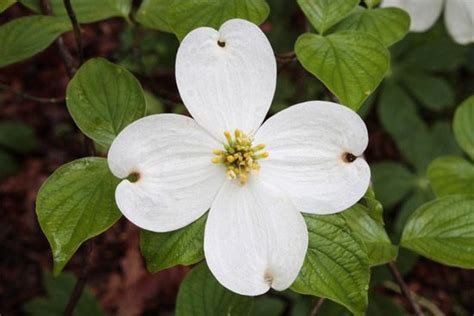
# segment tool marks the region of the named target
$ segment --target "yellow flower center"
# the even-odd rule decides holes
[[[237,128],[234,132],[234,139],[229,131],[224,132],[227,142],[224,146],[224,150],[218,149],[213,150],[213,154],[217,157],[212,158],[212,163],[217,164],[223,164],[226,168],[226,173],[229,179],[238,179],[241,184],[245,184],[247,181],[249,176],[252,171],[257,171],[261,168],[257,160],[269,157],[268,152],[261,152],[265,148],[265,144],[260,144],[256,146],[252,147],[252,139]]]

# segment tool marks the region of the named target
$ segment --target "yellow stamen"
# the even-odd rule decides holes
[[[216,164],[223,164],[226,168],[226,174],[229,179],[238,179],[242,185],[247,182],[251,172],[260,170],[260,166],[258,162],[259,159],[267,158],[269,156],[268,152],[259,152],[266,147],[265,144],[260,144],[256,146],[252,147],[252,139],[240,130],[235,128],[233,135],[234,135],[234,140],[230,131],[225,131],[224,133],[227,143],[223,144],[224,150],[215,149],[211,152],[218,157],[214,157],[211,161]]]

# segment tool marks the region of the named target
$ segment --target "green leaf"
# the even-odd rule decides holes
[[[448,121],[436,121],[432,126],[430,130],[432,141],[431,160],[443,156],[447,155],[451,155],[462,156],[463,153],[456,141],[453,131],[451,123]]]
[[[121,130],[134,121],[144,116],[146,109],[146,103],[143,91],[139,82],[129,71],[122,67],[111,63],[104,59],[99,58],[88,60],[78,71],[67,87],[67,107],[74,121],[83,133],[101,145],[109,146]]]
[[[113,17],[123,17],[127,20],[131,9],[132,0],[75,0],[71,3],[77,18],[80,23],[91,23]],[[67,13],[64,4],[64,0],[50,0],[51,2],[52,10],[55,15],[59,17],[67,17]],[[21,3],[38,13],[41,13],[40,0],[20,0]]]
[[[52,174],[45,182],[40,189],[36,201],[36,211],[39,223],[51,246],[54,260],[54,274],[58,275],[63,268],[84,241],[96,236],[105,231],[110,227],[120,218],[121,214],[115,203],[115,188],[121,180],[114,177],[109,171],[106,158],[82,158],[63,165]]]
[[[148,270],[153,273],[178,265],[188,265],[196,263],[204,259],[203,243],[205,226],[207,214],[191,224],[181,229],[165,233],[158,233],[142,230],[140,237],[140,246],[142,254],[145,258]]]
[[[409,15],[404,11],[398,8],[382,8],[378,9],[371,9],[358,11],[353,13],[336,25],[334,29],[335,33],[342,30],[353,30],[365,32],[377,38],[386,45],[389,46],[401,40],[407,33],[409,31],[410,21]]]
[[[298,277],[292,286],[293,290],[299,293],[328,298],[345,306],[355,314],[362,314],[366,311],[368,301],[367,294],[369,278],[369,260],[367,256],[367,250],[363,242],[357,235],[353,233],[345,220],[340,214],[334,215],[304,215],[309,233],[309,245],[305,261]]]
[[[422,105],[429,109],[438,111],[453,106],[455,99],[454,91],[453,90],[446,80],[432,75],[419,72],[411,72],[403,77],[404,83],[407,90],[419,100]]]
[[[251,311],[250,316],[259,316],[266,315],[270,316],[283,315],[285,310],[286,304],[283,300],[269,296],[261,296],[254,299],[253,307]]]
[[[355,110],[359,109],[364,100],[372,93],[382,80],[389,67],[389,53],[382,43],[370,35],[353,31],[345,31],[324,37],[316,34],[308,33],[301,35],[296,42],[295,49],[297,56],[303,67],[323,82],[340,100],[344,104]]]
[[[464,101],[457,109],[454,117],[453,126],[455,136],[458,143],[471,159],[474,160],[474,134],[473,130],[474,122],[474,96],[472,96]]]
[[[360,237],[366,245],[370,266],[380,265],[395,260],[398,251],[397,247],[392,244],[383,226],[376,222],[369,214],[370,210],[361,204],[357,204],[341,213],[341,214],[346,220],[352,231]]]
[[[30,152],[38,147],[38,142],[33,129],[29,126],[23,123],[14,121],[0,121],[0,146],[8,149],[15,152],[23,154]]]
[[[430,195],[432,194],[421,190],[415,190],[412,195],[407,198],[401,206],[396,217],[394,225],[394,233],[392,237],[394,241],[399,241],[404,228],[409,218],[414,212],[417,208],[426,202],[430,201],[434,197]]]
[[[359,2],[358,0],[298,0],[297,2],[308,19],[318,32],[322,34],[331,27],[351,13],[357,6]]]
[[[458,45],[454,43],[451,37],[446,34],[445,36],[432,40],[417,47],[410,47],[408,54],[404,59],[404,63],[417,69],[421,69],[438,72],[449,71],[453,71],[460,67],[466,62],[467,56],[466,52],[467,48],[466,46]],[[426,40],[426,33],[418,35],[424,36]]]
[[[429,166],[428,173],[433,190],[438,197],[457,194],[469,194],[474,195],[474,164],[460,157],[442,157],[433,161]]]
[[[47,298],[36,298],[29,301],[25,304],[23,308],[28,315],[33,316],[62,316],[68,303],[71,294],[77,281],[73,274],[68,273],[64,273],[55,278],[54,278],[48,273],[46,273],[43,281],[47,294]],[[79,299],[72,315],[77,316],[85,315],[92,316],[100,316],[105,314],[102,311],[99,303],[89,290],[90,289],[86,288]]]
[[[176,316],[212,316],[231,315],[236,316],[249,314],[252,307],[253,298],[236,294],[228,290],[218,283],[208,268],[204,261],[191,271],[190,271],[181,285],[178,294],[176,304]]]
[[[387,80],[382,90],[379,105],[379,118],[386,131],[393,137],[402,156],[418,170],[423,173],[427,165],[431,162],[432,140],[428,127],[418,114],[416,109],[416,105],[407,93],[393,80]]]
[[[8,153],[0,149],[0,180],[5,177],[8,176],[15,174],[18,170],[19,166],[16,160]]]
[[[0,26],[0,67],[15,63],[31,57],[47,48],[59,35],[70,30],[71,26],[68,20],[55,17],[43,16],[29,16],[16,19]]]
[[[374,190],[373,189],[371,185],[362,199],[361,199],[360,203],[366,207],[367,207],[369,211],[369,215],[378,223],[382,225],[384,225],[383,214],[383,206],[381,202],[376,199]]]
[[[1,13],[17,2],[17,0],[0,0],[0,13]]]
[[[470,269],[474,268],[474,196],[448,196],[425,204],[418,209],[410,218],[403,232],[401,244],[404,247],[433,260],[446,265]]]
[[[407,314],[401,306],[392,299],[377,293],[378,292],[373,292],[369,297],[369,305],[367,313],[368,316],[382,316],[380,315],[389,316],[406,316]]]
[[[196,28],[203,26],[208,26],[217,29],[226,21],[233,18],[239,18],[248,20],[258,25],[264,22],[268,16],[270,9],[265,0],[201,0],[187,1],[165,0],[144,0],[137,13],[137,21],[147,27],[175,34],[181,41],[187,33]]]
[[[151,93],[145,90],[144,93],[145,98],[146,102],[146,114],[149,115],[164,113],[165,112],[165,108],[162,102]]]
[[[372,164],[371,167],[371,171],[373,184],[376,195],[386,209],[390,209],[403,199],[409,192],[413,190],[415,182],[415,178],[411,171],[401,164],[396,162],[385,161]]]
[[[381,0],[364,0],[364,1],[369,8],[372,8],[380,4]]]

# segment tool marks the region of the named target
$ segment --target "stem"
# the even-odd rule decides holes
[[[402,277],[395,263],[395,262],[392,261],[387,264],[392,275],[400,287],[402,293],[409,302],[412,308],[417,316],[424,316],[424,314],[418,304],[414,299],[411,294],[411,292]]]
[[[325,301],[325,298],[319,298],[316,302],[309,315],[309,316],[313,316],[317,315],[317,314]]]
[[[71,4],[71,0],[64,0],[64,5],[66,9],[68,15],[73,27],[75,38],[78,53],[79,57],[79,62],[81,66],[84,62],[83,45],[81,31],[77,18]]]
[[[23,99],[34,101],[41,103],[62,103],[64,102],[64,98],[46,98],[33,96],[25,92],[16,90],[13,88],[5,84],[0,83],[0,89],[3,90],[9,91],[15,94],[19,97]]]
[[[83,263],[80,275],[70,296],[68,303],[63,314],[65,316],[71,316],[84,290],[90,267],[90,262],[93,245],[93,241],[89,241],[87,244],[86,252],[83,258]],[[79,58],[79,66],[83,64],[84,58],[81,31],[77,19],[71,4],[70,0],[64,0],[64,4],[73,27]],[[76,69],[74,66],[74,59],[65,45],[63,40],[60,36],[56,41],[57,47],[58,45],[60,55],[66,68],[67,74],[70,79],[74,76]],[[90,138],[86,137],[85,146],[85,152],[94,156],[96,155],[94,144]],[[41,5],[43,13],[47,15],[53,15],[50,2],[49,0],[41,0]]]
[[[446,315],[438,308],[438,306],[426,298],[422,296],[418,295],[412,291],[411,290],[412,295],[421,307],[423,307],[427,310],[434,316],[442,316]],[[391,281],[385,281],[383,284],[385,288],[386,288],[395,292],[399,294],[401,294],[401,290],[399,286],[395,283]]]
[[[66,69],[67,74],[69,78],[72,78],[74,74],[76,71],[76,69],[74,65],[74,59],[69,51],[65,46],[63,38],[60,36],[55,42],[56,46],[58,47],[59,53],[60,56]],[[51,7],[50,1],[48,0],[41,0],[41,6],[42,12],[46,15],[52,16],[53,14]]]
[[[79,277],[71,294],[67,305],[63,313],[63,316],[71,316],[77,304],[83,293],[88,276],[91,264],[90,260],[94,245],[94,241],[92,240],[86,244],[86,253],[84,254],[82,268]]]
[[[285,64],[290,62],[296,59],[296,53],[293,51],[285,53],[279,53],[275,54],[275,57],[278,63]]]

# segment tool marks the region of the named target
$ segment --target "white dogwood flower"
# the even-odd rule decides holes
[[[120,133],[111,146],[108,157],[109,166],[114,175],[123,179],[116,189],[116,201],[119,208],[128,219],[140,227],[154,232],[167,232],[181,228],[195,221],[210,209],[205,227],[204,250],[207,263],[212,273],[222,285],[237,293],[247,295],[259,295],[271,289],[282,290],[288,288],[296,278],[303,263],[308,245],[308,232],[301,212],[316,214],[328,214],[342,211],[357,202],[369,186],[370,170],[364,159],[360,158],[368,143],[368,134],[365,124],[355,112],[341,105],[329,102],[313,101],[295,105],[273,116],[261,126],[271,104],[276,84],[276,61],[269,41],[256,25],[240,19],[234,19],[223,24],[219,31],[206,27],[199,28],[186,35],[179,48],[176,63],[176,80],[183,101],[194,119],[182,115],[162,114],[145,117],[131,124]]]
[[[445,6],[445,13],[444,17],[446,26],[449,33],[456,42],[463,45],[474,42],[474,0],[383,0],[382,7],[398,7],[404,9],[411,16],[411,23],[410,30],[414,32],[423,32],[432,27],[439,17]]]

